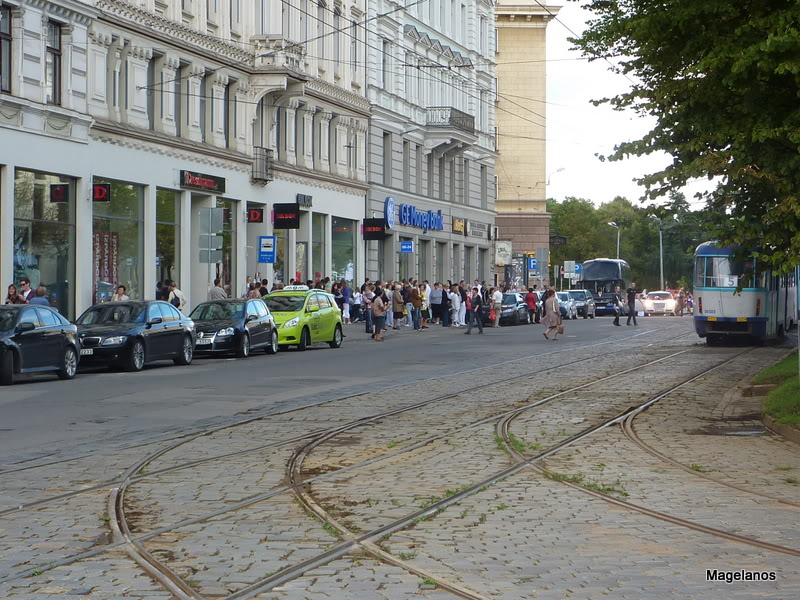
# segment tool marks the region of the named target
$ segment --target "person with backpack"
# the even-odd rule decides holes
[[[180,311],[183,312],[184,308],[186,305],[186,300],[185,296],[179,289],[174,281],[169,281],[169,291],[168,302],[174,306]]]

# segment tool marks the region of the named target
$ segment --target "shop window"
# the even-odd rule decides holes
[[[344,279],[352,285],[356,283],[356,240],[357,222],[349,219],[333,217],[332,222],[331,249],[332,256],[331,273],[332,280]]]
[[[480,192],[481,208],[486,208],[488,204],[488,173],[486,165],[481,165],[480,170]]]
[[[142,299],[147,293],[143,286],[143,237],[142,208],[144,192],[144,186],[99,179],[95,178],[94,183],[109,183],[111,187],[111,202],[93,202],[93,259],[94,281],[94,302],[107,301],[113,293],[117,285],[126,285],[127,295],[132,299]]]
[[[472,261],[474,250],[474,248],[470,247],[464,247],[464,274],[463,278],[467,284],[471,284],[476,276],[473,271],[472,265]]]
[[[68,318],[74,318],[74,291],[72,287],[75,270],[75,226],[75,180],[55,175],[17,169],[15,173],[14,204],[14,282],[18,284],[21,277],[27,277],[35,289],[41,284],[47,291],[47,297],[51,305]]]
[[[411,175],[411,169],[410,160],[411,162],[410,143],[404,139],[402,148],[403,156],[403,189],[407,191],[411,191],[410,177]]]
[[[392,186],[392,138],[390,132],[383,132],[383,185],[388,186]]]
[[[273,276],[276,282],[280,282],[287,283],[286,272],[287,265],[286,263],[288,239],[288,230],[274,230],[273,235],[276,235],[276,253],[275,262],[273,266]]]
[[[426,240],[420,240],[417,251],[417,271],[412,277],[422,281],[428,278],[427,269],[427,260],[430,250],[430,241]]]
[[[439,181],[438,198],[443,200],[445,199],[446,165],[446,159],[443,157],[439,157]]]
[[[158,189],[156,193],[156,269],[158,281],[172,280],[180,283],[179,274],[179,193],[174,191]],[[157,289],[161,288],[160,284]]]
[[[232,200],[217,198],[217,208],[223,208],[222,257],[221,262],[216,264],[215,277],[220,279],[222,287],[228,291],[232,298],[239,295],[237,290],[233,288],[233,283],[235,279],[237,238],[235,211],[237,210],[238,203]]]
[[[476,278],[483,281],[485,277],[485,270],[487,253],[487,249],[478,249],[477,269]]]
[[[9,7],[0,5],[0,92],[11,93],[11,52],[12,34],[11,11]]]
[[[462,200],[463,204],[468,205],[469,203],[469,189],[470,167],[470,161],[467,159],[463,159],[463,167]]]
[[[312,271],[313,279],[316,283],[326,276],[325,261],[326,223],[326,216],[322,214],[313,213],[312,218],[312,239],[311,243],[312,255]]]
[[[50,21],[47,24],[47,42],[45,72],[45,83],[46,103],[50,104],[61,105],[61,25]]]

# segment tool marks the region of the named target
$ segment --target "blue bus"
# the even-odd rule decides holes
[[[722,248],[711,242],[705,242],[695,249],[694,296],[694,323],[697,334],[705,339],[710,346],[735,337],[746,337],[758,341],[780,338],[797,323],[798,315],[797,290],[797,269],[786,275],[775,274],[770,268],[761,268],[756,259],[748,256],[742,259],[734,258],[735,247]],[[741,278],[746,286],[737,292]]]
[[[593,295],[596,306],[596,314],[614,314],[615,308],[612,301],[615,289],[618,286],[623,294],[632,281],[631,268],[626,261],[620,259],[599,258],[583,262],[580,278],[576,284],[577,288],[589,290]]]

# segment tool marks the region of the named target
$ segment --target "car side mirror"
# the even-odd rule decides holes
[[[311,313],[320,311],[319,306],[310,306],[307,308],[307,312]]]
[[[147,325],[150,326],[158,324],[161,324],[163,321],[162,317],[153,317],[147,321]]]
[[[16,330],[17,333],[22,333],[34,330],[36,327],[34,323],[30,322],[22,322],[17,325]]]
[[[258,318],[257,315],[252,315],[252,314],[246,316],[246,322],[252,321],[257,319]]]

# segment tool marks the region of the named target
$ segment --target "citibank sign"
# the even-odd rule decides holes
[[[430,230],[439,231],[444,231],[444,221],[441,209],[435,213],[431,211],[424,212],[418,211],[414,205],[401,204],[399,207],[399,221],[401,225],[422,228],[424,233]]]

